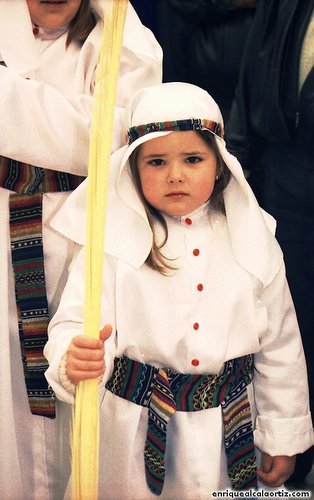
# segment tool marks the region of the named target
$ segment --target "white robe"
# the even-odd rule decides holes
[[[165,366],[181,373],[217,373],[225,361],[249,353],[255,353],[255,379],[248,388],[254,419],[256,447],[272,455],[293,455],[310,447],[313,442],[313,430],[309,410],[305,362],[295,313],[286,281],[283,262],[274,278],[266,286],[237,262],[232,248],[229,230],[224,216],[212,214],[209,222],[208,209],[203,206],[188,216],[193,224],[185,224],[185,218],[167,218],[169,238],[163,251],[168,257],[176,258],[177,271],[166,277],[144,265],[134,266],[130,262],[136,249],[129,248],[129,261],[106,254],[103,278],[102,309],[102,323],[112,323],[115,334],[105,343],[106,371],[100,389],[101,432],[100,447],[100,500],[151,500],[156,497],[150,493],[145,481],[143,453],[147,427],[147,409],[115,396],[103,387],[111,373],[114,356],[127,356],[132,359],[159,367]],[[161,500],[203,500],[211,498],[211,491],[230,487],[223,444],[223,433],[221,411],[220,407],[196,412],[176,412],[168,426],[166,460],[166,478]],[[50,364],[46,375],[58,398],[71,403],[74,399],[59,383],[58,370],[61,359],[72,337],[82,333],[83,305],[84,249],[74,261],[72,270],[57,312],[51,323],[48,343],[45,352]],[[194,358],[199,361],[198,367],[190,363]],[[199,249],[199,256],[192,252]]]
[[[89,131],[93,100],[92,95],[101,34],[101,22],[97,24],[81,48],[75,42],[65,49],[66,33],[56,40],[44,41],[34,38],[25,0],[0,0],[0,61],[4,61],[7,67],[0,66],[0,155],[42,167],[82,175],[87,175]],[[8,191],[0,187],[0,284],[0,327],[1,333],[0,368],[0,498],[7,500],[46,500],[62,498],[69,471],[68,455],[70,445],[62,440],[67,433],[69,409],[58,405],[56,421],[31,415],[27,400],[20,353],[8,230]],[[128,100],[139,87],[161,82],[161,50],[150,31],[142,26],[132,7],[129,6],[125,27],[117,101],[115,130],[119,132],[114,136],[113,149],[120,147],[122,140],[119,123]],[[43,230],[47,291],[51,314],[55,311],[67,274],[67,267],[75,245],[48,226],[50,219],[58,210],[68,195],[64,193],[46,193],[43,202]],[[100,6],[105,0],[91,0],[96,10],[100,15]],[[64,432],[59,432],[59,424]]]

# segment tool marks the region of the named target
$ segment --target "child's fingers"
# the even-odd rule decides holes
[[[81,381],[93,379],[97,379],[103,375],[104,373],[104,366],[103,366],[99,369],[92,369],[91,367],[86,370],[78,368],[77,369],[73,367],[68,367],[67,371],[67,375],[70,381],[75,384],[79,383]]]
[[[103,347],[103,343],[100,339],[91,337],[84,335],[79,335],[74,338],[73,339],[70,345],[74,346],[78,348],[91,349],[102,349]]]
[[[91,379],[98,378],[102,376],[104,372],[104,361],[103,356],[100,360],[96,361],[78,359],[70,356],[67,357],[67,365],[66,372],[67,370],[67,375],[70,381],[75,384],[81,381]]]
[[[85,361],[99,361],[103,360],[104,354],[104,350],[103,345],[100,341],[100,347],[82,347],[72,344],[68,347],[67,356],[68,360],[72,360],[72,359],[76,360]]]
[[[104,348],[103,343],[99,340],[81,336],[80,336],[73,339],[67,351],[66,373],[70,381],[75,384],[83,380],[91,379],[101,377],[104,372]]]
[[[269,455],[263,453],[262,469],[257,472],[260,479],[266,486],[275,487],[281,486],[285,481],[289,478],[293,471],[295,462],[295,457],[281,456],[270,457]]]
[[[104,361],[103,359],[96,361],[86,360],[86,361],[73,358],[67,358],[67,370],[69,373],[69,370],[75,371],[79,371],[83,372],[87,371],[98,372],[104,369]]]
[[[257,472],[259,478],[266,486],[273,487],[277,487],[281,486],[284,482],[284,477],[278,474],[276,470],[273,470],[269,472],[264,472],[260,470],[260,471]]]
[[[272,469],[273,457],[272,457],[266,453],[262,453],[262,471],[265,473],[269,473],[271,470]]]
[[[100,339],[103,343],[104,342],[109,338],[112,333],[112,325],[110,324],[106,324],[102,329],[100,332]]]
[[[67,351],[66,373],[70,381],[75,384],[81,381],[91,379],[102,377],[105,369],[104,362],[104,342],[112,334],[112,327],[110,324],[106,324],[100,333],[100,338],[97,339],[83,335],[80,335],[72,339]]]

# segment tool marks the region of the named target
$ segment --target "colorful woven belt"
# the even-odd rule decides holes
[[[149,488],[155,495],[160,495],[162,491],[166,473],[165,456],[167,432],[167,423],[176,411],[198,411],[221,406],[224,429],[224,442],[228,467],[228,472],[231,482],[232,488],[236,490],[245,490],[257,487],[256,460],[253,436],[253,430],[250,406],[247,393],[247,385],[253,380],[254,364],[253,355],[246,355],[226,362],[218,375],[200,375],[180,374],[166,368],[158,368],[132,360],[126,357],[115,358],[113,372],[105,387],[110,391],[118,396],[134,403],[148,408],[148,424],[146,441],[144,453],[146,480]]]
[[[48,366],[47,361],[43,354],[43,349],[48,339],[47,330],[49,319],[48,301],[47,301],[42,237],[42,192],[71,191],[82,182],[83,178],[62,172],[48,170],[19,162],[0,156],[0,186],[11,191],[10,200],[10,228],[12,263],[14,275],[19,334],[26,387],[30,409],[33,414],[54,418],[55,414],[54,396],[45,378],[44,373]]]

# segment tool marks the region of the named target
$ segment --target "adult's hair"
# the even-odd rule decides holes
[[[168,229],[166,221],[162,213],[147,202],[144,196],[139,175],[137,161],[140,146],[134,150],[129,159],[131,176],[136,187],[137,191],[145,209],[152,232],[153,236],[152,248],[150,253],[146,260],[146,264],[151,268],[165,275],[177,268],[170,264],[170,260],[164,256],[161,250],[167,241],[168,237]],[[223,191],[228,184],[231,176],[231,172],[223,161],[213,134],[207,130],[195,131],[213,151],[216,157],[217,163],[217,171],[218,179],[216,180],[212,194],[210,198],[210,209],[221,213],[225,213],[225,209],[223,197]],[[159,244],[157,244],[156,237],[156,227],[155,229],[156,220],[159,222],[164,232],[164,240]]]
[[[80,6],[76,15],[70,23],[69,28],[66,45],[68,47],[71,42],[76,41],[79,43],[83,43],[96,25],[96,17],[94,13],[91,8],[90,0],[82,0]]]

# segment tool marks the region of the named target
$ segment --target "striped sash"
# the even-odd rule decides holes
[[[48,366],[43,353],[43,349],[48,339],[47,330],[49,319],[49,312],[46,291],[42,233],[42,192],[69,191],[74,189],[83,181],[82,177],[36,167],[0,156],[0,186],[11,191],[10,200],[10,228],[12,261],[15,283],[15,290],[18,319],[19,334],[26,387],[30,409],[33,414],[54,418],[55,414],[54,396],[45,378],[44,373]]]
[[[172,416],[176,411],[198,411],[221,406],[224,429],[224,442],[228,467],[228,472],[233,490],[245,490],[257,487],[256,461],[253,436],[253,430],[250,406],[247,393],[247,385],[253,380],[253,354],[227,361],[218,375],[198,375],[180,374],[166,368],[159,369],[152,366],[134,361],[126,357],[115,358],[113,373],[105,387],[116,395],[137,404],[148,408],[148,426],[144,453],[146,480],[149,488],[155,495],[160,495],[162,491],[166,473],[165,458],[167,435],[167,424]]]

